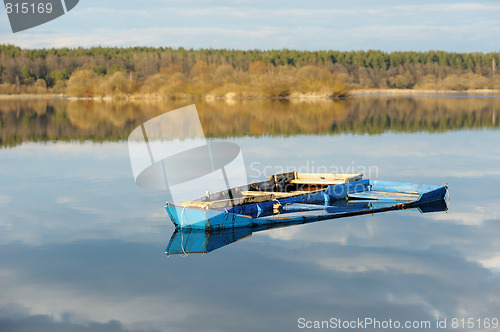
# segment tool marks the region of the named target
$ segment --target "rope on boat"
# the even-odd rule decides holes
[[[183,244],[183,233],[181,229],[181,248],[184,254],[183,257],[189,256],[188,255],[185,250]]]
[[[186,206],[184,206],[181,212],[180,219],[180,228],[182,231],[183,225],[183,214],[186,208]]]
[[[186,208],[186,206],[184,206],[181,212],[180,219],[181,238],[181,248],[184,254],[184,256],[188,256],[188,252],[187,254],[186,252],[183,245],[183,234],[182,230],[183,226],[183,214]]]

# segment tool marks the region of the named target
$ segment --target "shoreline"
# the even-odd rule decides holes
[[[451,94],[454,95],[500,95],[500,90],[488,89],[479,89],[459,91],[455,90],[437,90],[415,89],[354,89],[349,92],[348,96],[378,95],[439,95]]]
[[[82,100],[105,101],[124,101],[159,100],[194,100],[212,101],[219,100],[258,100],[262,99],[291,100],[340,100],[352,97],[377,96],[434,96],[454,95],[483,96],[492,95],[490,96],[500,95],[500,90],[486,89],[467,90],[463,91],[449,90],[434,90],[412,89],[353,89],[347,93],[347,95],[340,98],[311,94],[297,95],[277,98],[271,97],[249,97],[245,98],[233,97],[219,97],[207,96],[203,98],[180,98],[176,99],[164,98],[156,96],[105,97],[83,98],[72,97],[61,94],[0,94],[0,100]]]

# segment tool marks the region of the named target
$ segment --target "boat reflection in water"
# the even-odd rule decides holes
[[[178,228],[173,232],[165,252],[167,256],[175,254],[187,255],[191,253],[199,253],[204,254],[215,250],[250,236],[255,232],[296,225],[315,222],[320,220],[308,221],[301,221],[296,220],[285,223],[262,225],[250,227],[244,227],[222,228],[209,230],[201,229],[186,228],[182,229]],[[329,219],[335,219],[364,214],[371,214],[393,210],[410,209],[418,209],[421,213],[440,212],[447,210],[447,204],[445,200],[440,200],[422,204],[417,207],[402,207],[389,202],[373,201],[359,202],[361,201],[353,202],[343,201],[335,202],[328,207],[328,209],[340,209],[345,212],[333,216]],[[283,215],[288,212],[282,211]]]

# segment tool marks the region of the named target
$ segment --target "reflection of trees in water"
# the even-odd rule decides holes
[[[449,130],[476,128],[498,128],[497,112],[500,107],[500,98],[488,97],[417,97],[366,97],[338,101],[328,100],[299,100],[283,101],[262,99],[258,100],[224,101],[223,100],[196,103],[205,134],[210,137],[232,137],[239,136],[349,133],[376,134],[388,131],[401,132],[437,132]],[[87,101],[14,101],[6,100],[0,106],[0,146],[12,146],[27,141],[72,140],[112,141],[126,139],[132,129],[141,123],[155,116],[180,107],[186,106],[189,102],[141,101],[133,102]]]

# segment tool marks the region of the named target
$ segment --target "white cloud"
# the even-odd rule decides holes
[[[455,224],[459,224],[469,226],[481,226],[486,221],[490,220],[495,219],[495,216],[487,214],[482,214],[463,212],[455,212],[451,213],[445,213],[437,214],[431,217],[434,221],[445,221],[450,222]]]
[[[498,272],[500,272],[500,252],[498,253],[496,253],[487,258],[480,259],[479,262],[483,267],[494,270]]]
[[[72,203],[76,202],[76,199],[74,197],[68,196],[61,196],[56,199],[56,203],[59,204],[65,204]]]
[[[416,274],[420,274],[428,276],[438,276],[443,272],[435,269],[435,266],[431,266],[424,264],[417,259],[404,255],[389,255],[385,252],[380,254],[367,252],[362,255],[356,256],[343,257],[339,256],[335,257],[319,257],[314,261],[317,265],[329,270],[338,271],[349,273],[356,273],[372,271],[380,271],[387,272],[392,271],[395,273]]]
[[[114,293],[113,296],[103,296],[102,290],[80,289],[74,285],[69,286],[57,284],[19,284],[11,271],[0,271],[3,285],[8,285],[0,298],[0,307],[6,307],[14,303],[17,308],[26,308],[30,315],[47,315],[53,317],[56,322],[60,322],[69,314],[83,321],[89,321],[105,323],[111,320],[117,320],[129,327],[140,325],[156,323],[155,329],[162,329],[164,324],[183,321],[191,315],[195,315],[199,309],[191,304],[178,299],[169,299],[166,293],[160,297],[156,294],[148,295],[138,295],[131,297],[125,292],[121,294]]]
[[[12,197],[4,195],[0,195],[0,205],[6,205],[12,201]]]
[[[398,11],[413,12],[411,13],[420,12],[432,12],[436,13],[451,12],[458,12],[483,11],[488,13],[494,11],[500,11],[500,5],[496,5],[476,3],[452,3],[450,4],[444,3],[440,4],[430,4],[408,5],[398,5],[392,8]]]

